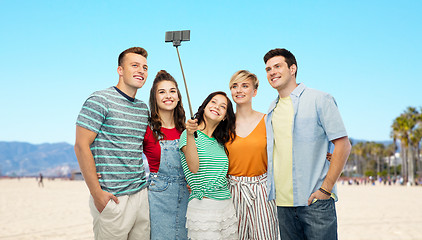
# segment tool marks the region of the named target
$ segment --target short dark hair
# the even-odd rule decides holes
[[[147,58],[148,54],[146,50],[144,48],[138,47],[133,47],[125,50],[121,53],[120,54],[118,58],[118,66],[122,66],[123,60],[126,54],[131,53],[139,54],[140,55],[146,58]]]
[[[281,56],[285,58],[285,61],[290,69],[293,64],[296,65],[296,69],[295,78],[297,75],[297,71],[298,67],[297,62],[295,57],[289,50],[282,48],[275,48],[277,49],[273,49],[266,53],[263,59],[264,59],[264,63],[266,64],[268,60],[272,58],[277,56]]]

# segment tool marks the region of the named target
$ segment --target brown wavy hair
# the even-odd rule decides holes
[[[186,120],[185,113],[182,102],[182,97],[179,90],[178,85],[176,81],[169,73],[164,70],[160,70],[157,74],[153,82],[150,92],[149,105],[151,114],[149,118],[149,126],[151,127],[153,135],[156,141],[157,141],[165,136],[161,130],[162,124],[162,120],[159,114],[156,98],[157,87],[160,82],[165,81],[169,81],[174,83],[176,87],[179,100],[173,112],[173,117],[176,129],[181,132],[186,129],[185,124]]]
[[[227,154],[228,152],[225,145],[229,141],[233,142],[235,138],[236,134],[235,129],[235,125],[236,117],[233,108],[233,106],[230,100],[227,96],[225,92],[218,91],[212,93],[206,98],[202,104],[198,109],[197,113],[195,114],[195,118],[198,119],[198,126],[202,121],[206,125],[204,118],[204,111],[207,104],[211,101],[214,96],[219,95],[223,95],[227,100],[227,109],[225,119],[220,122],[217,127],[213,132],[213,136],[220,144],[224,146]]]

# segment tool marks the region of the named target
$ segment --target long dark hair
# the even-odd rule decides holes
[[[212,93],[206,98],[202,104],[198,109],[197,113],[195,114],[195,118],[198,119],[198,124],[202,123],[206,124],[204,117],[204,111],[206,106],[211,100],[214,96],[219,95],[223,95],[227,100],[227,109],[225,119],[221,121],[213,132],[213,136],[219,143],[225,147],[225,144],[230,141],[232,142],[235,138],[236,135],[235,130],[235,125],[236,117],[233,108],[233,106],[230,100],[227,96],[225,92],[218,91]],[[226,151],[227,153],[227,148]]]
[[[165,136],[161,130],[162,122],[161,118],[159,114],[156,98],[157,87],[160,82],[165,81],[169,81],[174,83],[176,87],[179,100],[175,108],[173,113],[173,117],[176,129],[181,132],[185,129],[185,124],[186,120],[185,113],[182,102],[182,97],[179,90],[178,85],[176,81],[169,73],[164,70],[160,70],[157,74],[153,82],[150,92],[149,104],[151,113],[151,115],[149,118],[149,124],[152,129],[153,135],[156,141]]]

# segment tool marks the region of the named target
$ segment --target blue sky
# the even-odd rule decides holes
[[[141,46],[148,50],[149,77],[143,88],[138,91],[137,98],[147,101],[152,81],[159,69],[167,69],[178,81],[184,96],[183,81],[175,48],[164,42],[165,31],[191,30],[191,41],[181,43],[180,52],[194,111],[211,91],[222,90],[229,93],[228,82],[233,73],[243,68],[257,74],[261,83],[253,105],[256,110],[265,112],[277,93],[268,85],[262,58],[268,50],[279,47],[288,49],[294,53],[298,62],[298,82],[329,93],[335,97],[350,137],[355,139],[376,140],[388,140],[393,119],[403,112],[407,106],[421,107],[422,70],[420,66],[422,53],[421,1],[206,1],[130,1],[0,1],[0,74],[2,90],[0,97],[0,141],[17,141],[35,143],[74,142],[75,120],[85,99],[94,91],[117,84],[117,57],[120,52],[132,46]],[[184,105],[187,111],[188,105],[184,97]]]

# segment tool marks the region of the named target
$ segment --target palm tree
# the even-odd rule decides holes
[[[413,117],[416,122],[416,125],[410,135],[410,141],[411,147],[413,150],[413,156],[415,165],[414,166],[414,172],[416,173],[420,171],[421,169],[420,154],[422,135],[422,110],[420,113]]]
[[[414,179],[415,173],[415,152],[420,152],[420,140],[421,142],[420,134],[418,129],[421,128],[422,120],[421,114],[416,108],[412,107],[408,107],[401,115],[394,120],[392,127],[392,132],[391,134],[394,139],[400,140],[401,146],[401,154],[403,162],[402,169],[403,175],[406,181],[413,185],[415,181]]]
[[[416,155],[415,159],[417,164],[416,165],[416,172],[419,172],[419,176],[421,176],[422,174],[421,152],[422,131],[422,125],[420,122],[418,126],[415,130],[413,134],[412,142],[414,143],[415,151]],[[422,112],[421,114],[421,119],[422,117]]]
[[[375,147],[376,142],[364,142],[363,145],[363,151],[364,169],[365,175],[370,176],[374,176],[378,175],[377,172],[377,164]]]
[[[401,174],[404,180],[407,181],[407,159],[406,157],[408,142],[407,132],[405,128],[405,118],[401,115],[393,121],[392,128],[391,136],[393,137],[394,141],[399,140],[400,142],[400,154],[402,161],[402,163]]]
[[[384,152],[384,148],[385,148],[383,144],[379,143],[374,143],[372,151],[373,151],[374,156],[377,163],[377,176],[380,177],[382,170],[383,172],[383,167],[381,163],[381,157],[382,157]]]
[[[395,142],[394,142],[390,144],[384,149],[384,153],[383,154],[385,158],[386,156],[388,160],[387,167],[387,176],[389,180],[391,179],[390,176],[390,172],[391,172],[390,168],[391,164],[391,157],[393,156],[395,160],[395,155],[397,147]],[[394,171],[395,173],[395,168]]]
[[[363,142],[360,142],[352,146],[352,154],[354,157],[354,164],[356,167],[356,171],[358,175],[363,175],[363,160],[362,160],[364,156],[364,146]]]
[[[408,171],[409,181],[412,186],[415,182],[414,175],[415,177],[415,145],[419,145],[419,140],[415,136],[415,132],[419,124],[419,117],[420,113],[415,109],[417,108],[409,107],[408,108],[404,113],[406,120],[407,118],[408,136]]]

